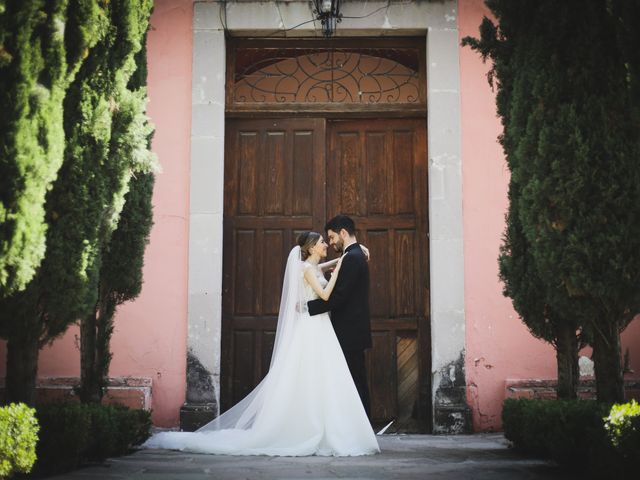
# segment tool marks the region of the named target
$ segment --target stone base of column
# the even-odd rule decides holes
[[[456,434],[473,433],[472,412],[467,403],[467,391],[465,379],[464,360],[464,350],[456,360],[442,367],[435,382],[437,386],[435,390],[433,409],[433,434]]]
[[[217,416],[218,408],[216,403],[195,404],[185,403],[180,410],[180,428],[182,431],[193,432],[207,423],[213,420]]]
[[[465,405],[437,405],[434,409],[434,423],[433,434],[459,434],[472,433],[472,413],[470,408]]]

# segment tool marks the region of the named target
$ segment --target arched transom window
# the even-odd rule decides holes
[[[338,45],[322,48],[301,40],[301,47],[280,46],[277,42],[259,46],[254,44],[240,45],[235,49],[228,77],[227,102],[228,110],[263,109],[277,109],[288,106],[299,105],[312,109],[335,108],[338,104],[359,105],[366,109],[368,105],[374,108],[385,105],[405,105],[417,108],[426,107],[423,77],[423,56],[419,46],[375,46],[371,47]],[[366,45],[367,41],[362,39],[361,44]]]

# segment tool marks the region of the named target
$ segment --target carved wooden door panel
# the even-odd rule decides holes
[[[396,421],[392,428],[404,431],[425,431],[428,427],[427,417],[430,407],[430,342],[428,312],[429,287],[428,278],[426,125],[424,120],[402,119],[335,121],[328,124],[327,185],[327,217],[344,212],[356,221],[358,240],[368,246],[371,252],[370,270],[371,278],[370,293],[373,345],[367,357],[372,403],[372,421],[379,424],[392,420]]]
[[[321,119],[278,119],[274,120],[227,120],[226,136],[223,251],[222,377],[222,409],[226,410],[240,400],[258,384],[268,370],[275,335],[283,275],[287,257],[299,232],[306,230],[322,230],[325,220],[325,121]]]
[[[430,400],[430,346],[428,310],[427,174],[425,121],[404,119],[336,121],[297,118],[272,120],[228,120],[226,133],[222,344],[222,407],[225,411],[252,390],[267,372],[273,345],[282,278],[287,255],[299,231],[311,229],[321,232],[326,220],[339,212],[353,217],[358,227],[358,239],[371,249],[371,300],[373,347],[368,356],[373,421],[378,424],[395,419],[394,427],[404,431],[426,431]]]

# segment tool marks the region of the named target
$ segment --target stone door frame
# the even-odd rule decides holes
[[[464,367],[465,345],[460,89],[458,20],[456,0],[439,2],[416,1],[412,3],[362,2],[343,2],[344,16],[359,17],[377,11],[363,18],[345,18],[338,26],[339,36],[426,36],[428,173],[429,179],[429,236],[431,300],[432,414],[434,433],[460,433],[470,430],[470,411],[467,405]],[[262,1],[239,1],[234,2],[194,1],[193,28],[192,101],[190,182],[188,304],[188,345],[186,402],[181,412],[181,424],[184,429],[192,429],[204,420],[218,414],[220,374],[224,171],[226,33],[234,36],[269,37],[312,18],[311,2],[302,0]],[[320,36],[320,26],[314,21],[284,33],[284,36]]]

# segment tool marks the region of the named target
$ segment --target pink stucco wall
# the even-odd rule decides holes
[[[179,409],[183,402],[186,388],[187,287],[188,263],[189,187],[189,171],[191,118],[192,24],[193,0],[155,0],[148,41],[148,89],[150,101],[148,111],[156,128],[152,149],[157,153],[163,172],[157,175],[154,193],[154,226],[145,259],[145,282],[142,294],[135,302],[124,306],[118,313],[117,326],[112,343],[114,354],[110,375],[148,376],[153,379],[152,403],[154,424],[173,427],[179,421]]]
[[[502,296],[502,286],[498,280],[497,255],[504,227],[504,217],[507,207],[507,191],[509,174],[501,147],[495,139],[501,131],[501,124],[495,113],[495,97],[485,77],[490,66],[483,64],[478,54],[467,48],[460,48],[462,130],[463,208],[465,272],[466,355],[468,400],[473,412],[475,431],[500,429],[501,404],[505,397],[505,379],[556,378],[555,353],[551,346],[532,337],[513,310],[509,299]],[[478,28],[484,15],[490,16],[482,0],[459,0],[459,31],[460,39],[468,35],[478,37]],[[629,347],[632,369],[640,373],[640,319],[636,319],[622,335],[623,350]]]
[[[161,426],[175,426],[179,419],[179,409],[184,400],[186,381],[187,288],[190,134],[191,112],[192,7],[192,0],[156,0],[148,40],[148,88],[150,100],[148,111],[156,128],[153,145],[162,167],[162,173],[157,175],[154,196],[154,225],[145,258],[143,291],[136,301],[121,307],[117,312],[115,332],[112,341],[113,357],[110,376],[150,377],[153,381],[152,394],[153,422]],[[39,377],[79,376],[79,352],[77,344],[78,327],[72,327],[63,337],[41,351],[39,362]],[[5,376],[5,345],[0,344],[0,378]]]

